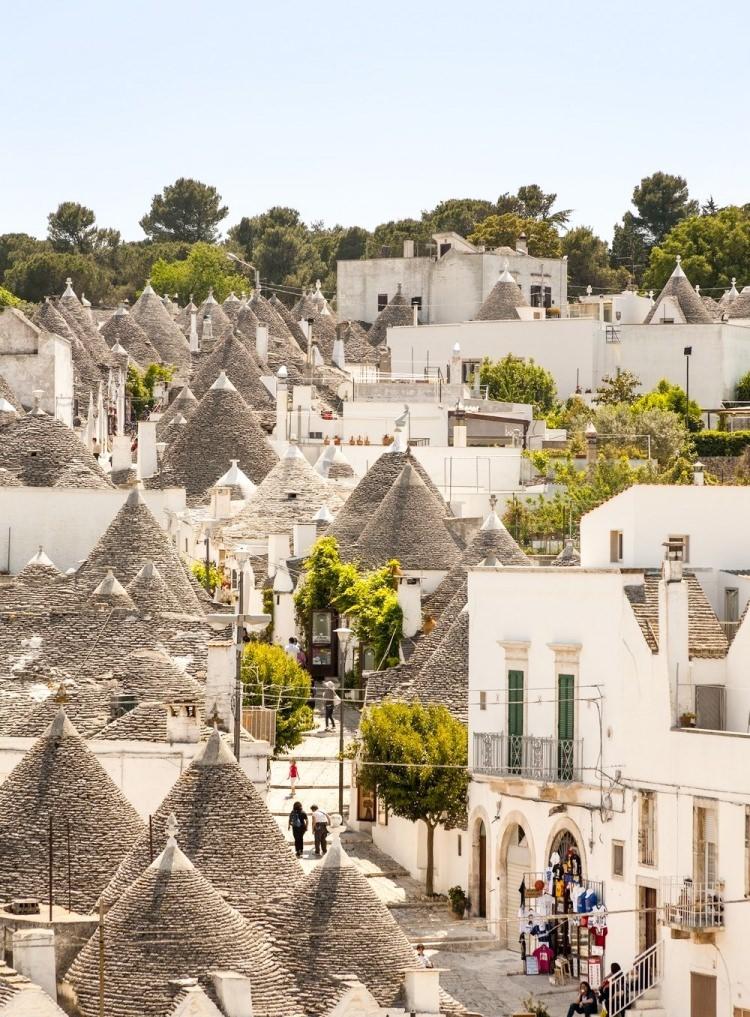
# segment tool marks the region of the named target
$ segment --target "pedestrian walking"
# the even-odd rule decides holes
[[[293,758],[290,764],[288,778],[290,782],[291,793],[290,797],[294,797],[296,793],[296,788],[299,778],[299,771],[296,762]]]
[[[337,702],[341,702],[336,694],[334,683],[329,680],[324,683],[323,701],[325,724],[325,729],[329,730],[329,723],[332,730],[335,730],[336,726],[334,718],[334,709]]]
[[[294,839],[296,857],[299,858],[303,856],[303,845],[304,835],[308,827],[308,818],[303,809],[301,802],[296,801],[289,816],[288,826],[292,831]]]
[[[327,840],[328,828],[330,821],[329,817],[325,811],[314,804],[311,811],[314,837],[314,848],[316,856],[320,856],[321,852],[324,856],[327,852]]]

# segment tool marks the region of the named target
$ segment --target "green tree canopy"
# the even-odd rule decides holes
[[[644,278],[644,285],[660,290],[674,269],[676,255],[681,255],[683,269],[693,285],[698,284],[706,291],[714,290],[714,297],[721,297],[721,288],[729,288],[733,277],[742,280],[750,279],[750,210],[730,205],[712,215],[696,215],[679,222],[650,254],[650,263]]]
[[[7,289],[1,286],[0,287],[0,308],[7,307],[17,307],[21,305],[21,301],[16,297]]]
[[[162,192],[153,196],[150,210],[140,221],[140,225],[146,235],[153,240],[182,241],[195,242],[202,241],[213,243],[218,237],[218,225],[227,215],[229,207],[221,205],[221,196],[214,187],[189,178],[180,178],[172,184],[165,186]]]
[[[481,199],[463,198],[461,199],[448,199],[441,202],[431,210],[422,213],[422,220],[428,226],[430,233],[452,231],[466,237],[475,229],[478,224],[496,211],[492,202]]]
[[[39,302],[49,295],[58,295],[62,293],[68,276],[74,279],[77,293],[84,292],[93,303],[104,299],[110,288],[110,275],[90,257],[79,253],[64,253],[45,250],[34,254],[25,259],[17,261],[5,273],[4,284],[22,299],[32,302]]]
[[[431,237],[432,231],[426,221],[409,218],[379,224],[373,231],[369,238],[367,248],[367,257],[372,258],[383,256],[385,252],[394,257],[402,257],[404,240],[414,240],[417,255],[422,255],[426,253],[428,244],[432,243]]]
[[[244,704],[265,706],[276,710],[276,752],[282,752],[301,743],[304,732],[313,726],[313,715],[308,703],[311,696],[311,679],[309,673],[290,655],[281,647],[261,642],[249,642],[244,645],[242,661],[243,699]]]
[[[596,391],[596,402],[600,405],[608,405],[634,402],[637,397],[637,391],[641,384],[640,378],[628,370],[622,370],[611,376],[603,376],[602,381]]]
[[[240,290],[248,283],[247,278],[240,275],[235,271],[225,249],[206,243],[200,242],[193,245],[184,260],[168,261],[160,259],[153,264],[150,273],[153,287],[160,293],[177,293],[181,303],[187,303],[192,293],[195,302],[201,302],[207,297],[209,289],[213,289],[215,298],[221,303],[232,290]]]
[[[493,362],[485,357],[480,369],[480,384],[488,387],[489,398],[500,401],[532,404],[537,414],[545,414],[553,410],[557,399],[557,391],[554,379],[550,372],[533,361],[509,354],[500,360]]]
[[[515,250],[517,242],[522,233],[526,234],[529,253],[538,257],[561,257],[561,244],[559,235],[553,225],[547,221],[524,218],[514,213],[505,213],[500,215],[492,215],[483,220],[468,238],[471,243],[488,247],[508,246]]]
[[[680,176],[658,171],[654,174],[643,178],[633,191],[632,201],[638,213],[636,221],[643,230],[650,244],[659,244],[669,231],[682,220],[698,213],[699,207],[698,202],[690,199],[686,180]]]
[[[54,249],[61,252],[74,251],[84,253],[91,250],[96,232],[95,221],[95,213],[90,209],[76,202],[66,201],[60,204],[56,210],[48,215],[48,237]]]
[[[624,214],[621,223],[615,225],[610,255],[611,266],[616,270],[627,270],[633,282],[640,285],[649,262],[650,243],[643,228],[639,225],[633,213],[628,211]]]
[[[0,235],[0,281],[4,279],[5,272],[17,261],[23,260],[40,251],[48,250],[50,245],[47,241],[42,241],[24,233],[10,233]]]
[[[438,705],[407,704],[392,702],[369,708],[361,718],[358,779],[362,786],[376,791],[392,813],[413,822],[422,821],[427,825],[426,893],[430,897],[433,893],[434,861],[434,832],[438,823],[450,828],[465,820],[468,782],[468,740],[466,727],[453,717],[445,707]]]
[[[520,187],[515,195],[507,193],[500,195],[496,204],[496,214],[513,213],[523,218],[549,222],[554,226],[565,226],[568,222],[573,210],[569,209],[554,211],[552,209],[557,199],[557,193],[545,193],[539,185],[531,184]]]
[[[596,290],[608,290],[617,293],[627,285],[629,278],[627,269],[619,268],[613,269],[610,265],[610,253],[606,243],[600,238],[596,236],[591,228],[586,226],[579,226],[568,231],[561,239],[562,253],[568,256],[568,292],[573,296],[582,295],[589,284]]]
[[[666,379],[662,379],[652,391],[641,396],[633,405],[635,411],[650,409],[660,409],[670,411],[685,421],[687,407],[687,400],[685,390],[678,385],[671,383]],[[687,421],[690,432],[696,432],[701,430],[703,425],[699,404],[691,399]]]
[[[163,364],[150,364],[142,371],[130,362],[127,369],[126,390],[136,419],[145,419],[157,403],[154,391],[157,382],[161,381],[167,384],[171,381],[175,370],[172,366]]]

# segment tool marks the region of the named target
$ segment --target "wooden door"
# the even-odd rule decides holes
[[[640,910],[639,923],[639,954],[648,949],[657,942],[657,893],[656,888],[640,886],[639,891],[639,906]]]
[[[691,1002],[690,1017],[717,1017],[716,978],[712,976],[691,972]]]

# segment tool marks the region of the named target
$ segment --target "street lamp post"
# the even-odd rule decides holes
[[[260,274],[256,267],[240,258],[235,254],[231,252],[227,252],[227,258],[231,261],[254,273],[254,283],[255,289],[260,297]]]
[[[685,422],[686,428],[689,429],[689,418],[690,414],[689,403],[689,368],[690,358],[692,354],[692,346],[686,346],[683,350],[686,361],[686,399]]]
[[[339,811],[343,822],[344,802],[344,686],[346,659],[349,640],[353,634],[352,630],[345,625],[334,630],[338,638],[339,656],[339,689],[340,693],[339,716]]]
[[[243,567],[245,559],[236,556],[240,569],[239,573],[237,611],[233,613],[214,613],[207,616],[208,625],[215,630],[222,630],[228,625],[232,625],[236,659],[235,664],[235,682],[234,739],[234,752],[236,759],[240,761],[240,741],[242,721],[242,653],[245,629],[255,626],[267,625],[271,619],[270,614],[255,614],[245,613],[243,600],[244,594],[244,582]]]

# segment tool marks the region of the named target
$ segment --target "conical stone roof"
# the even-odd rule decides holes
[[[131,315],[134,320],[142,329],[150,342],[158,352],[165,363],[174,365],[183,375],[189,373],[191,361],[189,343],[165,307],[161,299],[148,283],[132,308]]]
[[[246,341],[254,348],[258,319],[249,301],[245,301],[238,311],[236,327]]]
[[[223,531],[224,538],[235,541],[264,539],[269,533],[291,533],[295,523],[310,522],[323,502],[335,511],[344,503],[340,492],[315,472],[296,444],[291,444],[284,455],[263,480],[242,510]]]
[[[140,874],[107,915],[105,927],[106,947],[104,955],[104,1010],[113,1017],[170,1017],[174,1012],[174,990],[169,982],[178,977],[195,977],[214,999],[211,972],[230,971],[250,977],[253,1013],[270,1017],[299,1017],[304,1009],[297,1003],[295,988],[287,971],[282,969],[266,935],[231,907],[177,845],[174,835],[168,836],[166,849]],[[75,992],[81,1017],[99,1017],[99,940],[95,933],[77,957],[65,978]]]
[[[3,428],[0,443],[0,466],[10,470],[27,486],[53,487],[60,478],[67,474],[73,462],[81,463],[97,476],[105,487],[112,486],[96,460],[71,429],[58,419],[40,411],[21,415]]]
[[[239,500],[248,500],[256,491],[257,487],[239,467],[237,460],[232,460],[228,471],[217,480],[216,486],[230,487],[231,491],[231,498]]]
[[[165,455],[162,471],[168,481],[184,486],[190,498],[200,498],[226,470],[226,464],[235,458],[243,471],[254,483],[259,484],[278,461],[278,457],[269,444],[254,414],[225,375],[221,374],[200,402],[174,442],[169,446]]]
[[[143,702],[178,702],[203,701],[205,691],[202,685],[183,671],[163,652],[156,650],[136,650],[114,664],[110,674],[119,684],[123,691],[131,693]]]
[[[148,338],[145,332],[137,323],[125,307],[121,305],[102,327],[101,334],[111,348],[119,343],[127,352],[143,369],[154,363],[161,363],[161,356]]]
[[[198,400],[189,386],[185,385],[173,400],[158,420],[156,429],[159,440],[166,440],[170,437],[169,426],[174,419],[181,414],[186,420],[198,405]]]
[[[528,306],[528,302],[509,270],[507,261],[497,283],[496,283],[482,304],[476,315],[476,320],[517,320],[519,316],[515,308]]]
[[[736,280],[733,276],[731,280],[731,285],[729,289],[725,291],[718,302],[719,306],[722,311],[728,310],[729,306],[736,300],[739,295],[736,285]]]
[[[356,975],[383,1008],[403,1005],[402,991],[405,969],[417,967],[416,956],[403,931],[371,887],[370,882],[345,853],[339,841],[335,838],[322,862],[307,875],[295,897],[289,919],[293,945],[291,961],[301,988],[313,1014],[327,1014],[326,987],[343,974]]]
[[[343,551],[355,543],[367,523],[406,464],[410,463],[436,497],[441,498],[439,492],[418,460],[408,451],[391,451],[387,448],[375,461],[354,489],[336,518],[327,535],[337,538]],[[446,506],[445,515],[450,515],[450,509]]]
[[[145,503],[138,488],[130,493],[110,525],[94,547],[79,571],[79,582],[89,589],[98,585],[111,568],[125,585],[133,581],[146,563],[155,564],[173,596],[185,611],[202,614],[199,603],[179,554]]]
[[[261,379],[262,370],[257,358],[239,338],[230,333],[209,353],[191,383],[192,391],[199,400],[208,392],[222,371],[223,371],[252,410],[267,410],[275,408],[275,401]]]
[[[303,351],[307,352],[307,342],[306,337],[299,324],[299,320],[279,298],[274,292],[269,300],[270,305],[286,326],[294,339]],[[309,317],[312,315],[308,315],[304,317]]]
[[[552,562],[552,565],[558,567],[573,567],[580,566],[581,562],[580,554],[573,544],[572,540],[566,539],[564,547]]]
[[[96,363],[88,349],[70,326],[65,318],[48,298],[40,307],[34,316],[34,323],[47,331],[67,339],[70,344],[74,370],[74,391],[81,407],[88,400],[90,392],[96,394],[99,383],[103,378],[103,371]]]
[[[68,468],[60,474],[54,484],[54,488],[70,488],[98,490],[111,488],[111,481],[99,472],[94,471],[90,466],[77,460],[70,463]]]
[[[118,581],[110,569],[87,599],[87,607],[92,608],[104,608],[115,611],[120,611],[128,614],[135,613],[136,609],[134,602],[122,585]]]
[[[464,723],[468,722],[469,617],[468,608],[464,607],[455,619],[450,623],[436,648],[412,680],[409,687],[409,696],[422,702],[443,705],[458,719]]]
[[[411,326],[413,322],[413,311],[409,301],[403,294],[401,285],[399,282],[397,292],[386,306],[377,316],[367,334],[368,342],[376,347],[386,342],[388,327]]]
[[[232,290],[221,304],[223,311],[232,324],[235,325],[239,311],[243,302]]]
[[[276,822],[250,780],[246,776],[218,732],[214,731],[208,741],[199,750],[193,762],[182,774],[151,820],[154,838],[157,842],[163,837],[169,815],[174,812],[180,825],[182,842],[186,851],[227,902],[245,916],[268,928],[279,928],[288,919],[290,895],[302,880],[302,872]],[[146,833],[123,861],[102,898],[106,906],[115,903],[149,863],[149,839]]]
[[[0,488],[5,487],[18,487],[23,486],[21,482],[16,475],[4,467],[0,467]]]
[[[182,613],[183,607],[173,595],[169,587],[162,577],[156,565],[152,562],[147,562],[127,586],[127,592],[140,612],[159,614],[165,612]]]
[[[447,512],[445,503],[433,494],[411,464],[406,464],[398,478],[392,485],[361,534],[353,553],[369,565],[381,565],[396,558],[404,569],[450,570],[459,560],[460,551],[444,522]]]
[[[63,294],[60,298],[58,305],[58,309],[69,325],[73,332],[77,335],[88,351],[98,368],[108,368],[113,364],[108,347],[100,335],[89,314],[75,294],[69,281]]]
[[[728,303],[727,316],[730,319],[745,319],[750,318],[750,286],[744,287],[732,302]]]
[[[111,718],[112,690],[99,683],[90,681],[66,682],[64,690],[64,709],[67,717],[83,738],[89,738],[108,724]],[[61,708],[60,696],[52,692],[46,699],[34,706],[26,716],[10,727],[7,732],[8,737],[37,738],[43,736],[55,719]]]
[[[6,901],[16,897],[33,897],[48,902],[49,819],[52,815],[53,835],[53,900],[67,906],[68,890],[67,828],[69,822],[71,842],[71,883],[70,894],[73,910],[89,914],[122,859],[144,831],[144,825],[133,808],[94,757],[61,709],[46,732],[17,765],[0,788],[0,898]]]
[[[198,335],[202,342],[209,337],[204,337],[204,322],[207,314],[211,321],[211,339],[214,344],[232,334],[234,329],[233,322],[224,310],[223,306],[216,301],[211,291],[208,298],[198,308],[197,323]]]
[[[711,323],[712,317],[706,309],[701,299],[690,284],[680,263],[681,259],[678,254],[675,268],[645,319],[645,323],[659,322],[661,315],[660,309],[663,301],[668,297],[673,298],[677,303],[685,319],[685,323]]]
[[[17,412],[22,410],[20,399],[10,385],[4,376],[0,374],[0,399],[4,399],[16,408]]]

